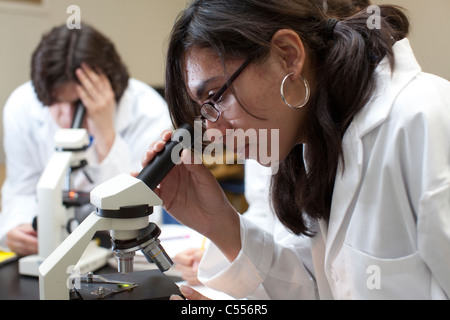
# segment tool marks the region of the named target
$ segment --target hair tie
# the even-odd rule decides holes
[[[339,21],[339,20],[335,18],[331,18],[327,20],[325,26],[325,31],[327,39],[334,40],[334,31],[336,26]]]

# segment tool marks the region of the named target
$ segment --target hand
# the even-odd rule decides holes
[[[180,291],[187,300],[212,300],[204,296],[198,292],[191,288],[186,286],[180,286]],[[177,295],[172,295],[170,298],[170,300],[184,300],[183,298]]]
[[[198,266],[203,255],[204,251],[201,249],[196,248],[192,248],[184,251],[180,253],[173,257],[174,264],[176,269],[181,272],[183,280],[187,281],[188,284],[193,286],[201,284],[197,277],[198,271]]]
[[[224,254],[231,262],[235,259],[241,248],[239,215],[228,200],[222,189],[213,175],[203,164],[195,164],[192,153],[188,150],[184,150],[181,159],[182,163],[174,167],[154,191],[162,199],[165,210],[175,217],[179,222],[196,230],[211,240]],[[164,131],[162,135],[162,141],[154,142],[142,161],[143,166],[153,159],[157,153],[163,149],[166,142],[170,140],[172,131]]]
[[[87,130],[95,137],[95,146],[98,156],[100,162],[107,156],[112,146],[115,139],[114,118],[116,110],[116,106],[115,95],[108,78],[105,74],[93,71],[88,65],[83,63],[81,67],[76,70],[76,74],[81,84],[76,86],[77,92],[82,102],[86,108],[87,114]]]
[[[12,229],[12,230],[7,233],[7,245],[11,251],[15,252],[19,256],[26,256],[38,253],[38,245],[37,232],[33,229],[31,224],[24,224]]]

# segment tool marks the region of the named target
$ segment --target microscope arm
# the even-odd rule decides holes
[[[70,152],[59,152],[54,153],[40,179],[37,187],[38,209],[38,217],[39,229],[38,236],[39,256],[45,258],[49,256],[67,236],[65,229],[65,225],[70,217],[65,216],[66,209],[63,204],[62,189],[67,170],[70,164],[73,154]]]

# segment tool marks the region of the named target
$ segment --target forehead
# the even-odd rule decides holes
[[[60,102],[73,102],[77,100],[78,100],[78,95],[76,89],[76,84],[73,82],[68,82],[64,84],[59,86],[53,90],[52,95],[54,100]]]
[[[207,85],[214,82],[223,76],[224,71],[222,63],[218,55],[210,49],[200,48],[191,48],[186,53],[184,59],[184,69],[186,82],[186,86],[190,94],[194,98],[199,98],[198,96],[204,88],[205,90]]]

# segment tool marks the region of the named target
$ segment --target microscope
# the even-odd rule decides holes
[[[122,174],[100,185],[90,192],[90,201],[96,208],[49,256],[40,266],[39,273],[40,299],[92,299],[102,299],[108,296],[114,297],[118,293],[135,288],[137,284],[121,279],[117,280],[91,274],[83,276],[75,267],[96,231],[110,231],[112,249],[117,257],[119,274],[132,276],[134,254],[140,249],[150,263],[155,263],[159,270],[150,270],[142,272],[153,272],[149,275],[153,280],[151,286],[154,294],[144,299],[161,299],[168,298],[172,294],[180,294],[176,285],[162,273],[174,264],[165,251],[158,238],[161,231],[156,224],[149,222],[149,217],[153,212],[153,206],[162,206],[162,201],[153,191],[172,168],[179,162],[182,150],[191,148],[194,142],[194,128],[186,123],[173,133],[171,141],[166,144],[164,149],[142,170],[136,178],[128,174]]]
[[[55,151],[41,176],[37,186],[37,192],[38,214],[33,221],[33,226],[38,232],[38,254],[21,258],[19,262],[19,273],[23,275],[39,277],[39,266],[63,241],[78,225],[75,218],[75,207],[89,203],[89,194],[73,191],[70,182],[72,173],[78,170],[82,170],[87,164],[85,157],[85,151],[91,143],[87,131],[81,128],[86,111],[84,106],[79,102],[75,113],[71,128],[58,130],[54,137]],[[110,250],[100,247],[92,242],[79,264],[80,268],[86,272],[93,271],[105,265],[110,254]]]

